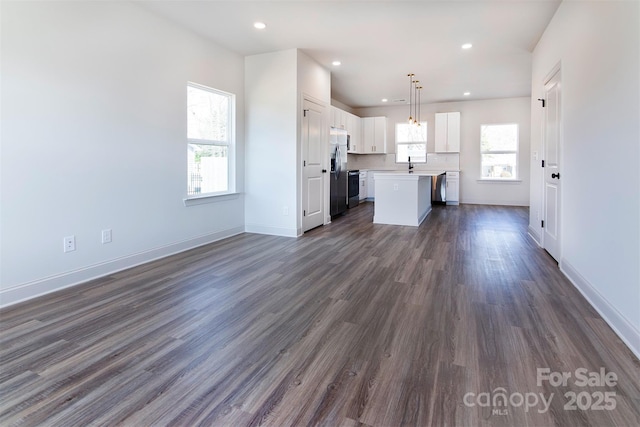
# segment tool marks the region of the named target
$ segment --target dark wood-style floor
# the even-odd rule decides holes
[[[298,239],[244,234],[1,310],[0,425],[155,425],[217,425],[464,426],[640,426],[640,363],[559,271],[554,261],[526,235],[528,213],[526,208],[477,206],[437,207],[419,228],[372,224],[372,205],[368,203]],[[602,368],[617,375],[616,386],[579,386],[575,370],[598,371]],[[566,385],[554,387],[547,381],[537,385],[537,367],[572,374]],[[541,401],[527,408],[521,398],[533,403],[533,395],[551,401],[547,411]],[[573,391],[581,408],[565,409]]]

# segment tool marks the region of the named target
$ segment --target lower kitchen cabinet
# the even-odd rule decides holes
[[[360,171],[360,182],[359,195],[359,199],[360,201],[365,200],[368,196],[367,187],[367,172],[365,171]]]
[[[446,171],[446,191],[445,196],[447,205],[459,205],[459,172],[454,172]]]
[[[370,170],[368,171],[367,172],[367,199],[370,200],[374,200],[375,196],[375,179],[374,181],[375,172]]]

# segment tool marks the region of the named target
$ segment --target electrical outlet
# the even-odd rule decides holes
[[[112,240],[112,230],[110,229],[105,229],[103,230],[102,231],[102,244],[110,243]]]
[[[393,190],[396,191],[398,191],[398,184],[394,184],[393,186]]]
[[[288,216],[289,214],[289,208],[286,206],[284,206],[283,209],[283,216]]]
[[[65,253],[69,252],[77,250],[76,249],[76,247],[75,236],[68,236],[63,238],[63,250]]]

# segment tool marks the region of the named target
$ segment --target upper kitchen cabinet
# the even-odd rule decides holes
[[[341,129],[347,129],[347,115],[348,113],[336,107],[332,106],[330,108],[330,126]]]
[[[460,152],[460,112],[450,112],[448,113],[435,113],[435,152]]]
[[[359,152],[366,154],[386,154],[386,117],[367,117],[361,119],[362,123],[362,138],[363,150]]]
[[[334,127],[347,130],[347,132],[350,138],[348,149],[348,153],[361,153],[363,149],[361,135],[361,119],[357,116],[333,106],[331,106],[330,125]]]
[[[350,113],[346,113],[346,128],[349,136],[349,140],[348,153],[358,153],[362,152],[363,148],[361,133],[361,118],[355,115]]]

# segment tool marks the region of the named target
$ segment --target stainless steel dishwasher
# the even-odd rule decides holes
[[[432,204],[446,204],[446,175],[447,174],[443,173],[439,175],[432,177],[432,187],[431,200]]]

